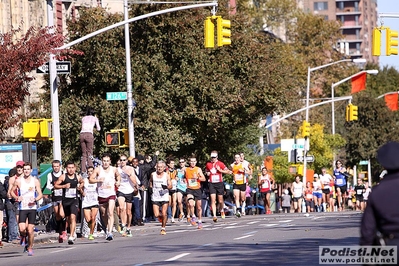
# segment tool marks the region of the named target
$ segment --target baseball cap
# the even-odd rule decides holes
[[[26,162],[19,160],[21,161],[17,161],[16,163],[16,167],[23,167],[25,163]]]
[[[215,158],[218,157],[218,154],[214,152],[211,153],[211,158]]]

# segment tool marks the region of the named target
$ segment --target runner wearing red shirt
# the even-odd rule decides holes
[[[206,174],[208,177],[210,198],[211,200],[211,205],[213,216],[213,221],[217,223],[217,210],[219,210],[223,220],[225,218],[224,209],[224,202],[223,198],[224,192],[224,187],[223,178],[222,174],[231,174],[232,172],[228,169],[224,163],[218,160],[218,155],[217,151],[211,151],[211,161],[207,162],[206,167]],[[216,206],[216,196],[218,201],[218,209]]]

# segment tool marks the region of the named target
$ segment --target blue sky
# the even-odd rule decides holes
[[[377,3],[378,9],[378,13],[395,13],[399,15],[399,7],[398,3],[399,1],[395,0],[378,0]],[[390,56],[380,56],[380,67],[382,67],[386,65],[395,67],[399,72],[399,55],[392,55]],[[399,31],[399,17],[397,18],[383,18],[384,26],[390,27],[393,30]],[[378,26],[380,26],[380,21],[378,21]],[[386,49],[382,48],[382,52]]]

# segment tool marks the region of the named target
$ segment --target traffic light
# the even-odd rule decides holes
[[[398,31],[391,30],[390,28],[386,28],[386,54],[387,56],[394,55],[398,55]]]
[[[26,122],[23,123],[23,136],[24,138],[29,140],[30,141],[49,140],[53,140],[51,132],[51,125],[52,119],[40,118],[36,119],[30,119]]]
[[[305,120],[304,120],[302,124],[302,137],[305,138],[310,136],[310,123]]]
[[[107,132],[105,133],[105,137],[106,145],[104,146],[111,147],[115,147],[120,146],[120,136],[119,132]]]
[[[230,31],[231,26],[231,22],[232,21],[223,19],[221,16],[215,16],[215,17],[217,20],[217,46],[221,47],[222,46],[227,45],[231,45],[231,38],[230,40],[231,34],[231,29]]]
[[[35,139],[40,138],[40,127],[39,122],[35,121],[29,121],[27,122],[23,122],[23,137],[26,139]]]
[[[204,42],[205,48],[214,48],[214,23],[212,17],[207,17],[205,21],[204,22]]]
[[[346,107],[345,118],[348,123],[350,120],[350,105],[347,105]]]
[[[129,139],[128,130],[126,129],[115,129],[105,133],[105,146],[110,147],[115,147],[124,148],[129,146]]]
[[[381,28],[375,28],[373,29],[372,40],[372,55],[375,56],[380,56],[381,54]]]
[[[347,105],[349,106],[349,121],[353,121],[358,120],[358,106],[356,106],[351,104]]]

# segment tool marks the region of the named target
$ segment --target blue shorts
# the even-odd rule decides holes
[[[318,199],[321,198],[322,198],[322,192],[320,192],[316,191],[318,192],[313,192],[313,196],[317,197]]]

